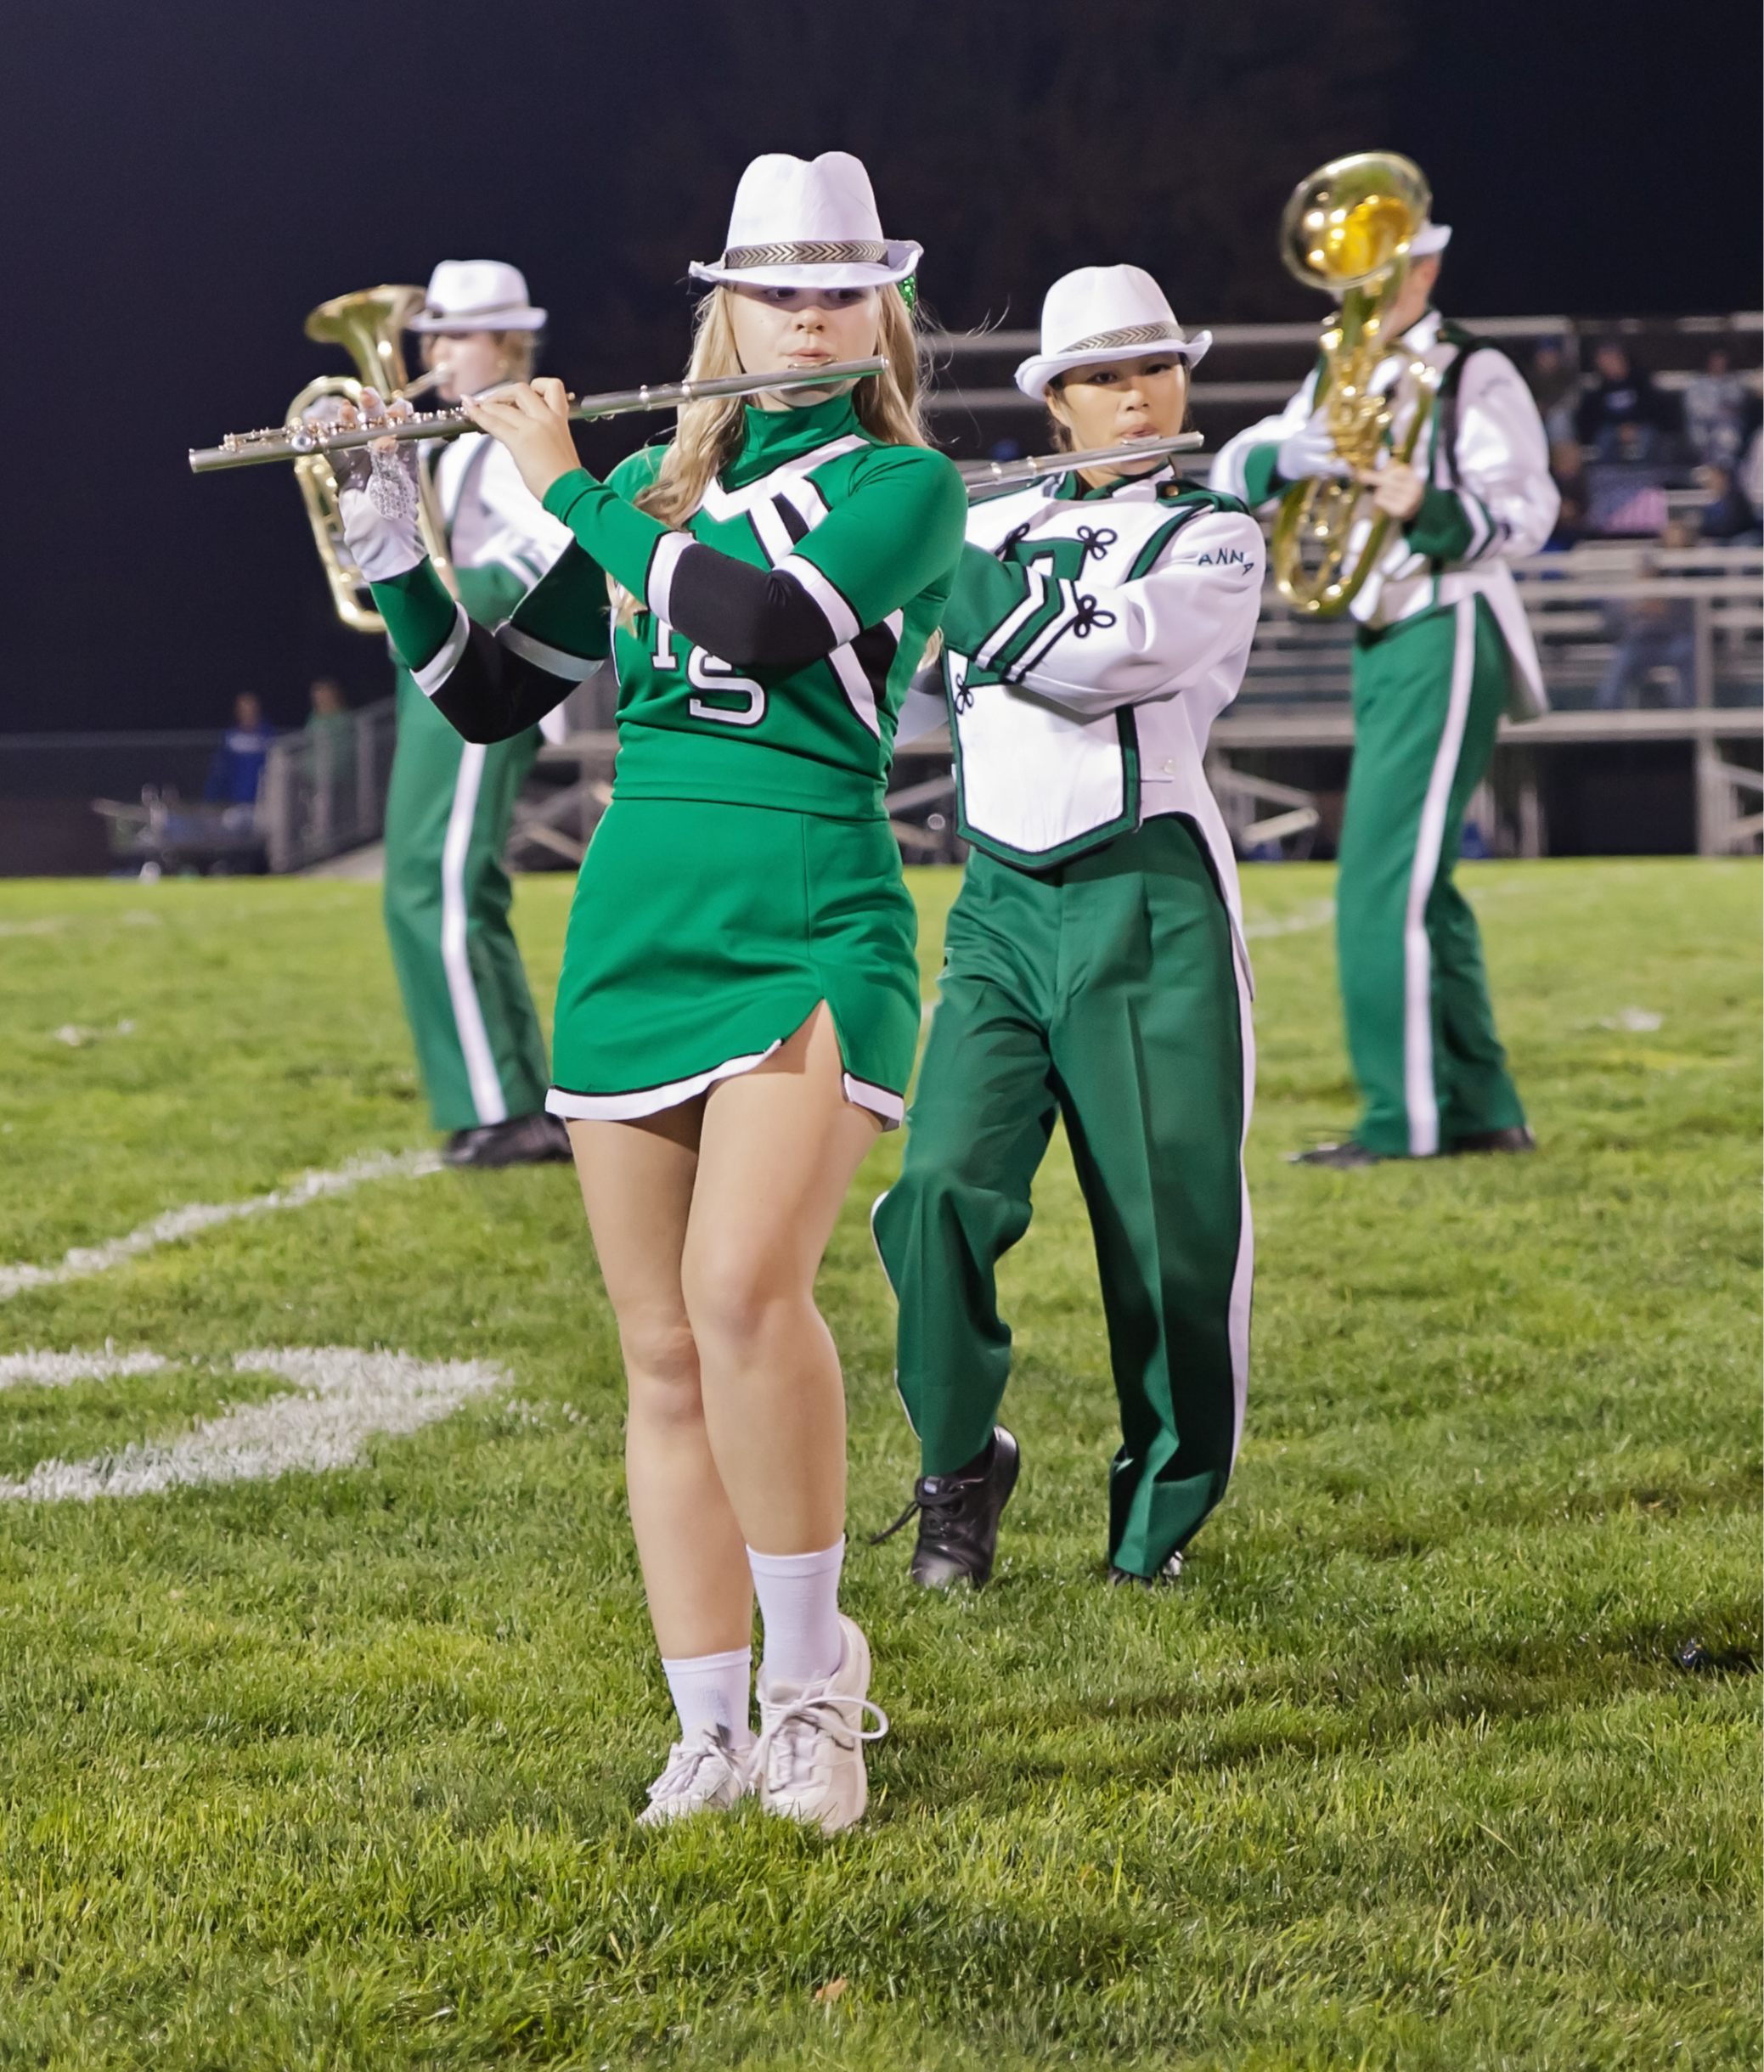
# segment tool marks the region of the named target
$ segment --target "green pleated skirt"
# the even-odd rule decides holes
[[[898,847],[886,819],[847,821],[761,807],[681,800],[616,797],[596,830],[573,897],[556,1006],[549,1111],[566,1118],[630,1120],[683,1103],[720,1080],[754,1067],[827,1002],[841,1045],[848,1098],[893,1126],[900,1122],[920,1026],[915,910],[904,884]]]

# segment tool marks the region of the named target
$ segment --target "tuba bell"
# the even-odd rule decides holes
[[[411,391],[400,342],[403,329],[426,301],[423,289],[408,285],[380,285],[328,300],[308,314],[303,329],[309,340],[345,347],[358,370],[359,378],[326,374],[306,385],[289,403],[285,422],[298,427],[306,411],[325,397],[358,403],[364,387],[374,387],[387,401]],[[384,633],[384,622],[368,600],[368,585],[350,555],[342,531],[337,478],[330,456],[319,452],[296,461],[296,475],[336,613],[345,626],[359,632]],[[423,481],[419,520],[423,542],[443,580],[453,587],[443,528],[426,479]]]
[[[1351,469],[1370,468],[1378,461],[1391,425],[1395,391],[1372,391],[1372,375],[1389,351],[1385,326],[1407,272],[1411,240],[1428,220],[1432,195],[1420,168],[1397,153],[1364,153],[1330,161],[1298,184],[1285,208],[1279,233],[1282,260],[1298,279],[1334,296],[1339,305],[1320,335],[1321,363],[1313,400],[1327,409],[1329,433],[1336,453]],[[1380,558],[1391,521],[1380,513],[1356,547],[1353,537],[1361,498],[1369,493],[1356,478],[1316,477],[1290,486],[1282,498],[1273,529],[1271,556],[1279,591],[1291,607],[1307,616],[1332,618],[1346,610]],[[1407,463],[1430,414],[1439,374],[1418,358],[1408,369],[1417,391],[1415,412],[1395,459]]]

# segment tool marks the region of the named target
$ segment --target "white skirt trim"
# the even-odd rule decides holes
[[[625,1093],[596,1095],[552,1087],[546,1097],[546,1112],[566,1119],[629,1121],[661,1112],[696,1097],[719,1082],[754,1070],[781,1046],[782,1038],[761,1052],[733,1058],[691,1078]],[[847,1072],[843,1078],[846,1101],[876,1115],[887,1130],[899,1127],[904,1118],[904,1095],[861,1080]]]

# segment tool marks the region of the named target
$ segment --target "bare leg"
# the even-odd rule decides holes
[[[631,1395],[627,1451],[628,1497],[656,1636],[667,1658],[720,1653],[749,1644],[752,1601],[744,1542],[765,1553],[809,1552],[831,1546],[843,1532],[845,1489],[844,1407],[837,1353],[812,1298],[814,1276],[849,1180],[878,1131],[875,1118],[844,1101],[842,1060],[825,1005],[761,1067],[717,1086],[707,1096],[639,1123],[572,1122],[571,1128],[590,1228],[619,1325]]]
[[[629,1402],[626,1447],[628,1497],[657,1639],[664,1658],[690,1658],[745,1647],[752,1636],[752,1591],[743,1540],[712,1457],[700,1397],[698,1360],[680,1289],[679,1264],[691,1204],[702,1099],[637,1123],[572,1122],[570,1126],[583,1194],[601,1270],[619,1326]]]
[[[848,1184],[880,1129],[876,1118],[845,1101],[843,1066],[831,1014],[825,1005],[764,1066],[713,1088],[707,1098],[680,1274],[698,1356],[706,1427],[723,1485],[747,1544],[759,1552],[785,1556],[831,1546],[844,1530],[846,1468],[844,1395],[836,1347],[814,1300],[814,1281]]]

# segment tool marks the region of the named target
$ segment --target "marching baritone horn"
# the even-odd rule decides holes
[[[339,375],[321,376],[303,387],[289,404],[285,431],[315,436],[319,428],[305,425],[304,413],[328,397],[358,407],[364,387],[385,396],[409,397],[436,385],[435,374],[409,384],[399,341],[410,317],[425,305],[425,290],[415,286],[384,284],[331,299],[312,311],[305,320],[305,335],[316,342],[341,345],[358,369],[359,379]],[[320,440],[314,436],[296,455],[296,476],[337,616],[352,631],[384,633],[384,621],[364,600],[368,588],[344,541],[336,476]],[[444,582],[453,588],[445,531],[426,477],[420,485],[419,521],[423,542]]]
[[[1279,233],[1282,259],[1297,279],[1335,296],[1339,306],[1322,328],[1314,403],[1325,408],[1335,453],[1355,472],[1349,479],[1316,477],[1291,485],[1282,499],[1271,536],[1271,560],[1278,588],[1289,605],[1309,617],[1333,617],[1345,611],[1379,560],[1391,521],[1380,513],[1354,550],[1359,504],[1367,493],[1357,473],[1377,464],[1392,423],[1395,385],[1375,392],[1372,378],[1393,345],[1384,329],[1406,273],[1412,239],[1427,222],[1431,204],[1429,186],[1417,166],[1395,153],[1364,153],[1330,161],[1299,184],[1286,206]],[[1415,410],[1394,460],[1408,464],[1431,413],[1440,374],[1417,358],[1406,369],[1416,386]]]

